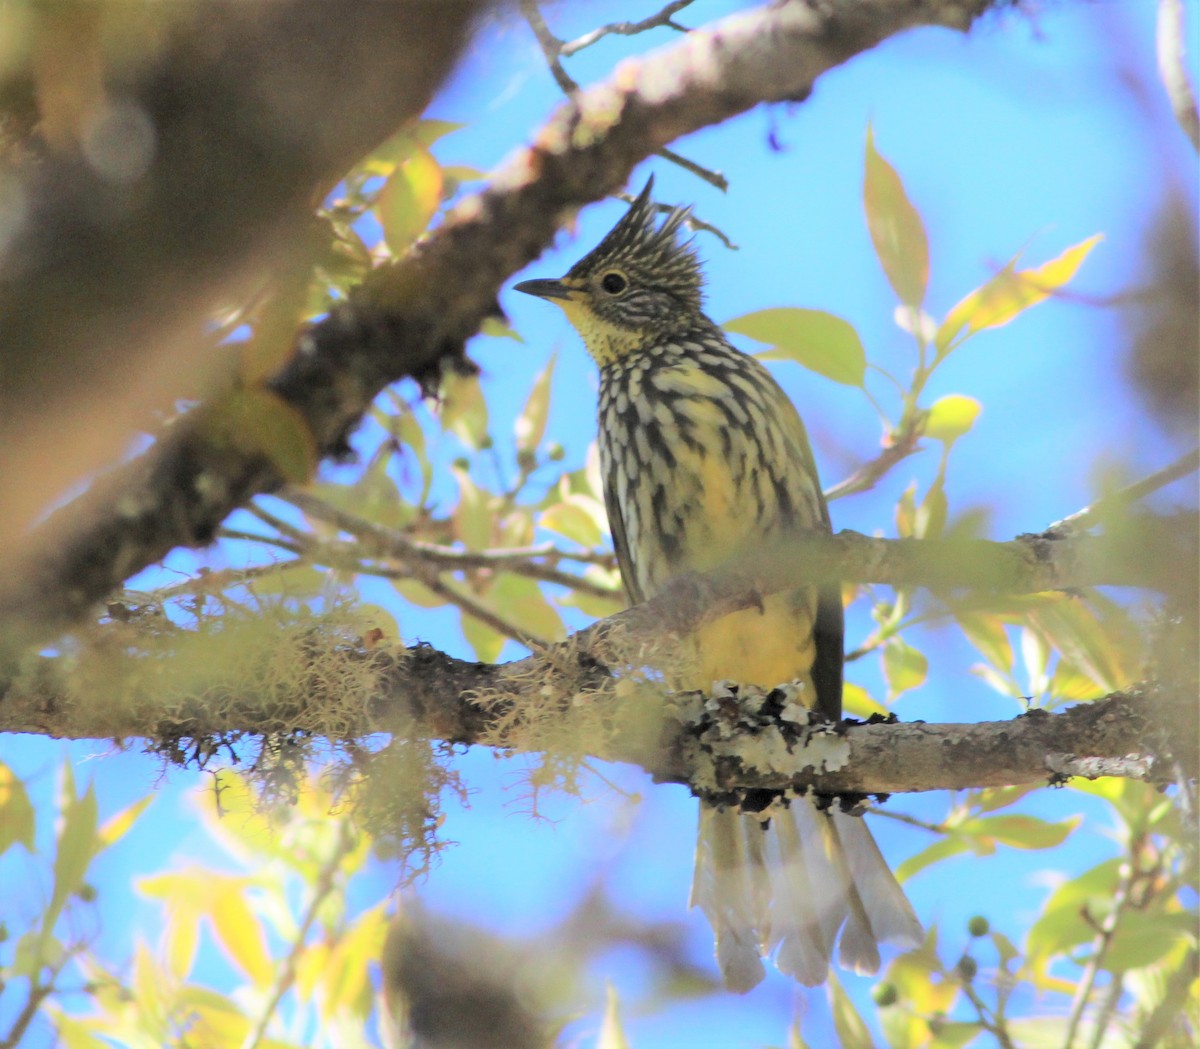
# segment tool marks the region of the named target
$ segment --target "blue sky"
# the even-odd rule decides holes
[[[631,184],[635,191],[653,170],[659,200],[689,204],[740,246],[732,253],[704,232],[696,240],[708,274],[708,313],[719,322],[764,307],[792,305],[832,311],[856,325],[871,360],[901,375],[912,366],[912,343],[893,322],[894,297],[871,250],[861,203],[865,133],[873,125],[878,148],[899,171],[928,228],[932,265],[927,309],[938,317],[1019,251],[1033,265],[1098,232],[1105,235],[1070,288],[1101,297],[1126,288],[1144,267],[1142,234],[1167,188],[1179,189],[1196,206],[1195,157],[1173,123],[1153,74],[1153,3],[1051,4],[1035,17],[993,17],[970,36],[923,30],[890,42],[823,78],[806,104],[760,110],[677,143],[680,152],[730,178],[725,195],[660,159],[639,166]],[[938,371],[929,394],[967,393],[985,405],[976,427],[955,448],[947,481],[951,514],[986,507],[991,539],[1037,531],[1090,502],[1106,469],[1139,476],[1181,453],[1144,414],[1125,376],[1126,338],[1118,313],[1083,302],[1056,299],[973,341]],[[552,799],[546,820],[532,822],[523,811],[519,764],[470,753],[460,763],[475,792],[467,810],[451,804],[445,834],[457,842],[420,891],[429,906],[520,937],[550,928],[599,876],[630,915],[687,923],[696,961],[708,959],[712,941],[701,917],[686,912],[695,804],[681,788],[652,786],[636,769],[605,770],[642,799],[635,804],[594,783],[585,799]],[[128,953],[133,928],[154,939],[154,911],[129,892],[130,878],[206,849],[189,825],[194,776],[160,776],[154,760],[93,745],[5,737],[0,757],[34,780],[35,795],[48,805],[56,762],[69,755],[81,781],[93,777],[105,812],[154,789],[160,794],[141,826],[97,868],[106,918],[102,941],[115,956]],[[1055,878],[1112,854],[1103,808],[1079,794],[1044,791],[1021,809],[1052,819],[1082,812],[1089,822],[1057,851],[960,858],[917,876],[907,886],[920,916],[941,926],[945,943],[965,943],[965,919],[978,912],[1017,938]],[[559,98],[524,24],[508,16],[487,25],[429,115],[467,124],[435,147],[440,161],[488,169],[532,136]],[[747,997],[716,996],[644,1016],[638,1011],[644,971],[623,953],[595,971],[585,1017],[569,1029],[585,1045],[596,1028],[606,979],[620,989],[633,1045],[658,1049],[779,1045],[797,1012],[812,1046],[832,1044],[822,992],[802,992],[775,976]],[[549,354],[559,353],[548,436],[566,446],[568,465],[581,464],[594,434],[595,371],[559,312],[509,290],[500,299],[523,343],[480,337],[470,348],[482,371],[497,435],[503,437]],[[785,364],[775,370],[806,419],[826,485],[878,450],[879,424],[862,394]],[[969,673],[974,651],[946,629],[913,635],[934,664],[929,682],[897,703],[901,718],[968,721],[1014,716],[1021,709]],[[894,535],[893,505],[911,479],[924,491],[936,468],[935,450],[902,463],[875,492],[839,501],[832,508],[835,527]],[[608,229],[625,207],[611,201],[584,210],[575,227],[520,277],[560,275]],[[549,8],[552,27],[566,39],[612,17],[643,17],[654,5],[580,3]],[[461,656],[471,655],[449,616],[399,610],[404,631]],[[571,60],[570,73],[585,84],[608,73],[631,43],[615,37]],[[929,842],[924,832],[876,819],[873,825],[886,854],[897,863]],[[932,820],[945,815],[945,796],[893,799],[891,808]],[[679,18],[696,26],[739,5],[699,1]],[[850,678],[883,696],[877,659],[854,665]],[[849,623],[848,648],[861,640],[870,623],[858,616]],[[846,974],[843,979],[860,1002],[873,981]],[[1163,506],[1191,497],[1181,485],[1163,494]],[[881,381],[871,389],[895,410]],[[172,562],[186,568],[198,559],[182,554]]]

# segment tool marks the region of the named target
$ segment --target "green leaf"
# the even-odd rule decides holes
[[[828,980],[828,991],[835,1030],[837,1034],[841,1049],[874,1049],[874,1044],[867,1025],[836,977],[831,970]]]
[[[463,613],[461,617],[461,625],[464,636],[473,649],[477,660],[483,663],[494,663],[498,660],[507,638],[471,615]]]
[[[915,310],[919,310],[924,299],[929,277],[929,253],[927,237],[920,215],[909,199],[898,173],[875,148],[873,130],[867,129],[864,186],[864,203],[869,231],[877,255],[890,284],[901,301]]]
[[[904,861],[894,869],[897,880],[903,882],[925,868],[941,860],[969,850],[970,846],[963,838],[956,836],[947,836],[928,846],[920,852]]]
[[[477,376],[450,375],[444,380],[439,416],[443,429],[456,435],[470,448],[477,450],[485,446],[489,427],[488,408]]]
[[[1081,944],[1090,942],[1097,935],[1094,923],[1101,921],[1111,908],[1118,884],[1120,867],[1125,861],[1118,857],[1100,863],[1077,877],[1060,885],[1051,895],[1043,907],[1040,915],[1027,934],[1025,952],[1031,963],[1037,963]],[[1085,920],[1085,912],[1091,920]]]
[[[0,855],[15,843],[21,843],[29,853],[34,849],[35,813],[23,784],[6,764],[0,763]]]
[[[476,486],[467,471],[456,466],[451,469],[458,483],[460,498],[453,514],[454,535],[468,550],[486,550],[491,544],[494,523],[490,495]]]
[[[552,355],[546,366],[538,375],[535,380],[524,407],[515,424],[515,434],[517,446],[520,451],[532,452],[539,446],[544,436],[549,411],[551,387],[557,355]]]
[[[519,630],[541,640],[560,640],[565,637],[566,631],[559,613],[548,601],[535,580],[512,573],[502,573],[487,595],[488,605]]]
[[[760,359],[793,361],[817,373],[842,384],[864,387],[866,354],[857,332],[849,322],[824,311],[787,307],[752,312],[726,322],[724,328],[730,332],[747,336],[772,348],[757,355]]]
[[[420,608],[437,608],[446,605],[446,599],[440,595],[435,593],[422,583],[414,579],[398,579],[391,581],[394,588],[403,599]]]
[[[1192,912],[1146,914],[1134,911],[1123,915],[1114,932],[1105,961],[1105,968],[1116,973],[1151,965],[1163,958],[1181,941],[1194,943],[1196,939],[1196,915]]]
[[[969,396],[958,394],[950,394],[939,399],[931,407],[925,422],[924,435],[941,441],[949,445],[970,430],[982,409],[980,402]]]
[[[965,339],[982,330],[1007,324],[1023,311],[1041,302],[1070,281],[1088,254],[1103,237],[1097,234],[1067,249],[1057,257],[1035,268],[1017,272],[1016,267],[1019,256],[1010,261],[1001,271],[953,307],[939,329],[935,341],[938,359],[943,358]]]
[[[442,170],[428,150],[417,149],[394,169],[381,191],[375,208],[389,248],[394,256],[402,255],[417,237],[427,229],[441,202],[443,183]]]
[[[1079,824],[1079,818],[1072,818],[1056,823],[1051,823],[1033,816],[1021,814],[1006,814],[968,819],[957,828],[959,833],[977,838],[982,841],[993,842],[1023,849],[1034,850],[1054,847],[1062,843]]]
[[[887,708],[871,697],[865,688],[852,682],[845,682],[843,686],[843,710],[844,714],[866,720],[874,714],[878,714],[886,717],[889,712]]]
[[[975,612],[958,612],[956,616],[957,622],[967,638],[992,666],[1006,674],[1011,674],[1014,664],[1014,653],[1004,622],[997,615]]]
[[[58,839],[54,867],[54,887],[50,904],[45,913],[43,930],[49,932],[69,897],[82,887],[88,866],[95,855],[97,846],[96,836],[99,807],[91,784],[80,798],[74,798],[73,776],[68,780],[64,776],[64,811]]]
[[[212,405],[200,409],[203,426],[214,444],[258,453],[270,462],[285,480],[302,485],[314,472],[318,458],[315,440],[305,418],[299,411],[277,394],[265,387],[254,386],[237,390]]]
[[[625,1034],[620,1020],[618,1006],[618,995],[614,986],[609,982],[606,991],[606,1006],[601,1029],[597,1040],[595,1049],[629,1049],[629,1043]]]
[[[480,326],[480,333],[490,337],[509,339],[524,344],[525,340],[513,329],[498,318],[490,316],[484,318]]]
[[[940,473],[930,487],[917,510],[914,525],[914,534],[920,538],[939,538],[944,531],[948,513],[948,503],[943,484],[943,474]]]
[[[888,641],[883,650],[883,662],[884,672],[889,688],[888,698],[891,702],[902,693],[922,685],[927,678],[928,670],[928,661],[924,654],[898,637],[894,637]]]
[[[546,509],[538,518],[538,527],[557,533],[587,548],[597,547],[603,540],[604,534],[602,523],[603,507],[591,497],[579,495],[569,495]]]

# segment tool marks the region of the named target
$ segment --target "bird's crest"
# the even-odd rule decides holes
[[[606,267],[618,267],[629,271],[648,284],[673,293],[687,301],[696,309],[700,308],[702,278],[699,261],[689,240],[681,243],[676,234],[691,212],[691,208],[677,208],[671,211],[661,226],[656,227],[654,221],[656,209],[650,197],[654,179],[652,175],[627,212],[592,251],[577,262],[566,275],[568,279],[583,280]]]

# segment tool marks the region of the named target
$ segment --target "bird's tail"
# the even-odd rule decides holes
[[[841,965],[861,973],[874,973],[879,967],[879,942],[888,941],[907,948],[921,943],[922,927],[862,819],[842,812],[819,812],[810,800],[800,798],[770,810],[768,819],[702,803],[691,904],[703,910],[715,932],[717,960],[727,988],[741,993],[752,989],[764,976],[762,959],[778,951],[774,961],[779,970],[810,987],[824,982],[840,934],[837,958]]]

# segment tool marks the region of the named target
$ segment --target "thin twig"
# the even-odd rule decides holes
[[[865,810],[870,813],[937,834],[945,834],[948,830],[945,824],[937,824],[924,821],[905,813],[893,811],[876,805],[868,805]]]
[[[606,36],[614,34],[629,36],[638,34],[657,27],[667,27],[686,34],[689,30],[673,21],[673,16],[693,2],[693,0],[673,0],[660,11],[638,22],[627,22],[613,23],[600,27],[582,35],[575,40],[561,45],[560,50],[563,57],[568,57],[594,44]]]
[[[870,490],[896,464],[917,452],[922,431],[918,416],[914,415],[901,429],[892,435],[889,443],[875,458],[860,466],[853,474],[825,490],[825,498],[829,501]]]
[[[1104,496],[1092,504],[1051,525],[1043,534],[1049,538],[1059,538],[1086,530],[1100,521],[1105,515],[1124,508],[1169,484],[1200,469],[1200,448],[1183,456],[1175,462],[1139,481]]]
[[[580,85],[564,69],[560,58],[567,56],[567,45],[550,30],[536,0],[520,0],[519,7],[534,34],[552,75],[560,89],[570,98],[580,91]],[[677,165],[723,191],[728,189],[728,181],[721,173],[712,171],[663,146],[655,151],[656,155]],[[611,32],[623,32],[619,29],[606,27]]]
[[[279,975],[253,1029],[243,1042],[243,1049],[257,1049],[265,1037],[269,1022],[275,1014],[283,997],[294,985],[300,957],[306,947],[307,936],[317,918],[318,912],[335,888],[336,877],[343,860],[355,847],[354,837],[348,830],[348,821],[340,820],[337,847],[319,872],[310,901]]]

